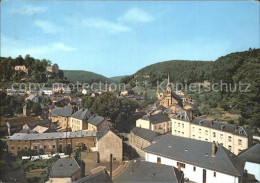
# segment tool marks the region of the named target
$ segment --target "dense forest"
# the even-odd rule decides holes
[[[15,58],[9,57],[1,57],[0,62],[0,78],[1,86],[5,82],[14,81],[18,82],[22,80],[26,82],[28,82],[47,83],[48,81],[46,67],[52,63],[48,60],[44,59],[42,60],[36,59],[30,56],[31,55],[27,55],[23,58],[20,54],[19,56]],[[21,71],[15,71],[14,67],[19,65],[20,66],[24,65],[28,70],[28,74],[20,70]],[[64,78],[62,69],[60,70],[58,74],[54,76],[53,80],[61,80]]]
[[[92,84],[92,83],[101,81],[103,83],[107,82],[111,82],[113,81],[108,78],[106,78],[106,77],[92,72],[80,70],[62,70],[64,71],[64,75],[69,81],[73,82],[86,83]]]
[[[195,102],[194,105],[195,114],[199,116],[202,115],[210,115],[221,116],[223,112],[228,112],[232,114],[237,114],[241,117],[237,120],[240,125],[248,125],[252,127],[256,130],[260,128],[260,49],[250,49],[248,51],[232,53],[221,57],[216,60],[211,62],[199,61],[167,61],[154,64],[141,69],[133,75],[122,78],[121,82],[127,83],[133,85],[135,80],[141,81],[144,80],[148,80],[152,85],[150,86],[154,87],[157,85],[157,81],[162,81],[166,79],[169,72],[170,74],[170,78],[172,82],[187,83],[187,84],[194,83],[201,83],[205,81],[209,81],[209,87],[216,86],[218,91],[206,90],[206,87],[202,90],[193,92],[191,91],[186,91],[186,94],[192,96]],[[229,123],[235,123],[232,119]],[[248,87],[248,91],[244,90]]]

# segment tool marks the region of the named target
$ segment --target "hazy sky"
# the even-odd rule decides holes
[[[113,1],[109,2],[103,1],[99,2],[81,1],[42,1],[38,2],[32,1],[3,1],[1,5],[1,56],[10,56],[15,57],[28,54],[39,59],[47,58],[54,63],[58,63],[61,69],[92,71],[108,77],[132,74],[143,67],[156,62],[175,59],[202,60],[214,60],[228,53],[247,50],[251,47],[259,49],[259,3],[252,1],[245,2],[241,1],[236,2],[232,1],[219,2],[199,1],[172,2],[166,1],[121,2]]]

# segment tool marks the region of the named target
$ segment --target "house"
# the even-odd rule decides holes
[[[158,133],[144,128],[136,127],[132,129],[130,133],[131,146],[133,147],[142,154],[145,155],[143,149],[151,145],[151,144],[155,137],[157,137],[159,135]]]
[[[160,164],[177,167],[183,171],[185,178],[195,182],[202,183],[216,183],[214,182],[239,183],[243,175],[244,165],[244,161],[239,158],[221,145],[213,143],[175,136],[167,134],[159,137],[161,138],[155,140],[151,145],[144,149],[145,153],[146,153],[145,158],[146,161],[155,163]]]
[[[46,71],[52,73],[58,74],[59,72],[59,66],[56,64],[55,64],[52,66],[50,65],[46,67]]]
[[[52,86],[53,93],[63,93],[64,89],[64,84],[62,83],[54,83]]]
[[[16,133],[9,138],[7,143],[8,145],[8,152],[10,152],[16,155],[17,155],[18,151],[24,150],[26,151],[30,149],[33,150],[39,151],[40,149],[44,150],[45,154],[49,154],[58,152],[59,148],[60,149],[64,150],[64,148],[71,147],[73,151],[79,148],[86,149],[93,147],[95,147],[96,143],[97,132],[95,131],[82,131],[80,132],[56,132],[50,133],[34,134],[20,133]]]
[[[28,74],[28,70],[25,65],[16,65],[14,68],[15,71],[22,71],[26,73],[27,74]]]
[[[82,92],[83,95],[85,95],[89,93],[89,90],[83,89]]]
[[[180,106],[182,106],[182,100],[176,93],[172,91],[172,88],[169,77],[169,73],[168,75],[168,83],[166,88],[166,92],[162,93],[158,93],[158,97],[160,100],[160,105],[165,106],[163,107],[167,108],[172,105],[177,104]]]
[[[73,114],[72,113],[71,120],[71,127],[72,131],[77,131],[84,130],[88,129],[87,118],[88,120],[91,116],[91,111],[87,109],[83,109],[85,108],[81,109]]]
[[[161,164],[153,163],[145,161],[137,160],[132,160],[126,169],[116,177],[114,178],[114,182],[165,182],[180,183],[184,183],[184,176],[183,172],[172,166],[169,166]]]
[[[35,103],[38,103],[39,101],[39,97],[34,95],[29,95],[26,99],[26,100],[30,100]]]
[[[49,95],[49,96],[53,94],[53,91],[51,87],[43,87],[42,90],[43,94],[48,95]]]
[[[110,177],[106,170],[104,168],[103,170],[91,175],[84,177],[83,178],[79,180],[74,182],[75,183],[96,183],[94,182],[99,183],[113,183],[113,182]]]
[[[169,132],[173,129],[172,128],[171,120],[167,115],[163,114],[159,114],[151,115],[149,112],[148,115],[145,115],[141,118],[136,121],[136,127],[144,128],[163,134]]]
[[[67,158],[63,159],[59,159],[51,166],[50,171],[50,177],[49,182],[56,183],[62,183],[73,182],[79,180],[81,177],[81,169],[77,162],[74,158]]]
[[[257,144],[241,152],[238,156],[246,162],[244,170],[245,169],[247,173],[254,175],[256,180],[258,180],[254,182],[260,181],[260,144]]]
[[[178,114],[171,118],[172,122],[172,128],[175,130],[172,130],[172,135],[175,135],[194,139],[199,140],[213,142],[217,142],[229,150],[236,155],[243,150],[251,146],[252,142],[252,133],[248,130],[242,126],[238,126],[233,124],[229,124],[221,122],[210,120],[202,119],[204,118],[193,117],[193,111],[185,111],[182,113]]]
[[[23,114],[24,116],[28,116],[30,113],[30,109],[26,103],[23,108]]]
[[[98,131],[103,128],[103,127],[107,125],[112,126],[112,123],[104,118],[104,117],[94,114],[95,115],[93,115],[87,120],[88,124],[88,130]]]
[[[72,105],[67,105],[69,106],[61,107],[55,107],[51,112],[49,118],[51,121],[52,122],[58,122],[62,129],[66,129],[71,127],[71,118],[72,114],[73,114],[79,109],[76,106]]]
[[[114,161],[121,162],[122,162],[123,156],[123,143],[121,138],[117,136],[111,127],[108,126],[110,125],[106,125],[97,133],[97,137],[98,143],[97,145],[99,154],[99,161],[104,162],[109,162],[110,160],[110,154],[114,155],[113,156]]]
[[[34,128],[33,127],[33,131],[34,131],[41,134],[41,133],[45,133],[48,132],[49,128],[38,125]]]
[[[129,94],[127,90],[123,91],[121,91],[120,95],[125,96],[127,96]]]

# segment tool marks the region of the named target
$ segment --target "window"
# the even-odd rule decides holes
[[[38,148],[37,144],[36,146],[35,144],[34,149],[37,150]]]
[[[232,139],[231,136],[228,136],[228,140],[230,143]]]
[[[47,149],[47,147],[48,146],[44,145],[44,149]]]
[[[159,157],[157,157],[157,163],[160,164],[161,164],[161,158]]]
[[[180,127],[180,123],[178,123],[178,127]]]
[[[18,140],[18,142],[21,142],[21,140]]]
[[[182,124],[182,128],[184,128],[184,124]]]
[[[220,139],[223,139],[223,134],[220,134]]]
[[[195,127],[193,127],[192,130],[195,131]]]
[[[206,141],[209,141],[207,140],[209,139],[205,138]]]
[[[230,149],[230,152],[232,147],[229,145],[228,148],[229,151]]]
[[[27,150],[28,148],[26,145],[24,149]]]
[[[57,147],[54,145],[52,145],[52,148],[55,149]]]
[[[194,165],[193,169],[194,173],[196,171],[196,167]]]
[[[12,144],[11,149],[14,149],[14,145],[13,146]]]
[[[18,146],[18,150],[21,150],[21,148],[22,147]]]
[[[24,141],[27,142],[27,140]]]
[[[216,177],[216,172],[214,172],[214,177]]]
[[[213,133],[213,137],[216,137],[216,133],[214,131]]]
[[[61,139],[58,140],[62,141],[62,137]]]
[[[59,144],[59,147],[62,148],[62,144]]]
[[[181,166],[179,167],[184,168],[185,168],[185,164],[183,163],[177,162],[177,167]]]
[[[208,135],[208,130],[205,130],[205,135]]]
[[[193,135],[194,140],[195,139],[195,135]]]
[[[201,133],[201,129],[199,129],[199,133]]]
[[[157,126],[155,124],[154,127],[155,131],[157,128]]]
[[[182,132],[182,136],[184,136],[184,132]]]
[[[199,138],[200,139],[201,139],[200,135]]]
[[[239,146],[240,145],[242,145],[242,140],[240,138],[238,141]]]

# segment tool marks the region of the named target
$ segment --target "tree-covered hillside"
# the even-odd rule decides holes
[[[211,72],[213,64],[212,63],[214,62],[206,61],[193,61],[171,60],[173,61],[158,62],[160,63],[153,64],[143,68],[138,71],[133,75],[122,78],[121,82],[127,83],[132,82],[136,80],[141,81],[146,80],[154,86],[156,86],[158,80],[160,82],[167,78],[168,73],[170,73],[170,78],[172,82],[188,83],[200,81],[201,82],[205,80],[209,80],[211,76]]]
[[[64,75],[69,81],[74,82],[87,83],[92,84],[92,83],[101,81],[103,83],[107,82],[111,82],[111,80],[110,79],[106,77],[92,72],[80,70],[62,70],[64,71]]]

